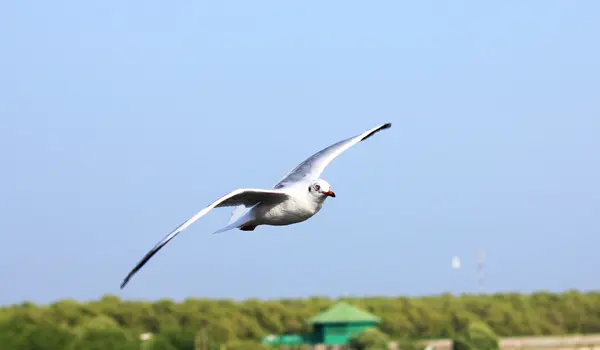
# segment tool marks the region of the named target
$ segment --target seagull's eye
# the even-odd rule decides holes
[[[315,187],[315,188],[318,192],[320,189],[320,185],[316,184]]]

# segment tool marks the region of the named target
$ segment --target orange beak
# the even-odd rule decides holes
[[[325,195],[335,198],[336,196],[334,192],[330,190],[326,192],[323,192]]]

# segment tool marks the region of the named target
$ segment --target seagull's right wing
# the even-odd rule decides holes
[[[247,206],[253,206],[260,202],[269,203],[275,203],[283,201],[289,198],[287,194],[283,192],[275,190],[249,189],[239,189],[233,191],[226,195],[218,199],[208,206],[200,211],[175,229],[159,242],[151,249],[125,278],[121,285],[122,290],[133,275],[155,254],[173,238],[211,210],[218,207],[226,207],[242,205]]]
[[[338,156],[343,152],[352,146],[360,142],[365,140],[381,130],[387,129],[391,127],[391,123],[386,123],[364,132],[358,135],[338,142],[322,150],[308,158],[286,174],[273,188],[278,189],[284,187],[290,184],[305,180],[313,180],[317,179],[328,165]]]

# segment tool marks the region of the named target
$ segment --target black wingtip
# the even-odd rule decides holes
[[[391,128],[392,123],[387,123],[375,129],[363,137],[360,141],[363,141],[367,139],[376,133],[382,130],[386,129]]]

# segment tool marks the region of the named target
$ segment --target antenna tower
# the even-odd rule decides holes
[[[477,280],[480,294],[485,292],[484,265],[485,253],[483,248],[480,248],[478,252],[477,261]]]

